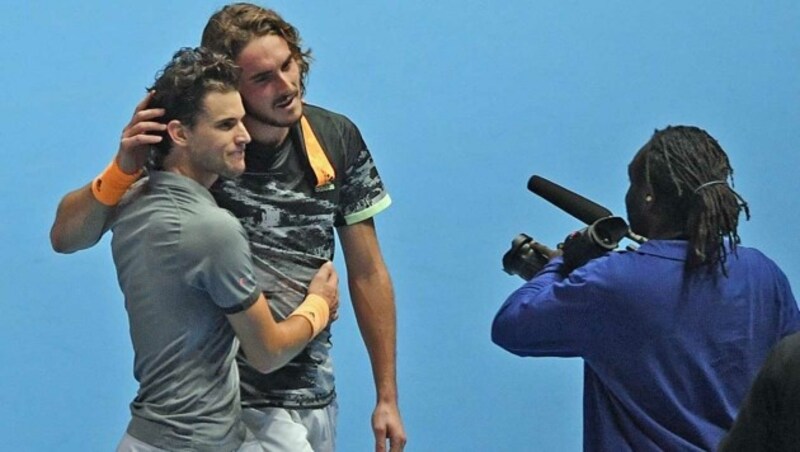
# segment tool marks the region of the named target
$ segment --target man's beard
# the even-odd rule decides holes
[[[243,102],[247,116],[256,121],[268,126],[275,127],[289,127],[295,124],[300,118],[289,121],[282,121],[278,120],[273,116],[265,114],[259,113],[256,109],[250,108],[246,102]]]

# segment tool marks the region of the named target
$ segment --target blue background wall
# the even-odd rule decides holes
[[[489,326],[496,309],[521,280],[501,272],[500,258],[516,234],[523,231],[552,246],[581,224],[526,190],[528,176],[539,173],[623,214],[627,163],[655,129],[671,124],[695,124],[707,129],[729,153],[736,171],[736,187],[750,202],[754,218],[740,228],[745,244],[759,247],[779,263],[797,288],[800,272],[798,146],[800,142],[800,3],[788,0],[756,3],[742,0],[647,2],[625,1],[468,1],[338,2],[278,0],[268,3],[298,27],[314,54],[307,100],[347,114],[360,126],[394,199],[394,206],[376,219],[383,250],[395,282],[399,315],[398,377],[405,423],[413,451],[460,451],[581,450],[581,361],[577,359],[520,359],[504,352],[489,342]],[[0,232],[3,267],[0,279],[0,450],[112,451],[130,418],[127,405],[135,392],[127,322],[106,239],[90,250],[65,257],[51,251],[47,235],[60,196],[99,173],[116,151],[120,132],[154,75],[178,47],[197,45],[207,17],[224,3],[217,1],[4,2],[0,19],[1,88],[0,133],[3,143]],[[369,419],[375,398],[367,357],[348,303],[334,329],[341,412],[339,438],[342,452],[371,450]]]

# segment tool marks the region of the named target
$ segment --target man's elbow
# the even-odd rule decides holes
[[[57,227],[54,225],[50,232],[50,241],[52,249],[57,253],[66,254],[72,253],[77,250],[71,247],[70,247]]]
[[[263,374],[267,374],[273,372],[279,368],[275,363],[269,360],[260,360],[258,363],[250,362],[254,369]]]
[[[54,225],[50,232],[50,241],[52,249],[57,253],[64,254],[70,254],[90,247],[97,242],[86,243],[82,243],[70,237],[62,232],[58,227]]]
[[[499,316],[494,319],[492,324],[491,333],[491,339],[494,344],[502,348],[508,350],[507,346],[508,334],[505,327],[503,326],[502,321]]]
[[[511,353],[518,356],[525,356],[525,352],[520,350],[521,344],[521,331],[518,331],[519,325],[505,317],[500,313],[494,320],[492,324],[491,335],[491,339],[494,344]]]
[[[265,374],[271,373],[281,368],[288,362],[287,358],[278,353],[267,352],[265,349],[264,351],[257,353],[253,353],[249,355],[245,352],[245,358],[250,366],[260,373]]]

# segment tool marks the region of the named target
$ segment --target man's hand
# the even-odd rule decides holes
[[[163,137],[157,133],[166,131],[166,125],[153,120],[164,115],[166,111],[162,108],[146,108],[156,91],[150,91],[137,105],[130,121],[123,129],[119,148],[116,159],[121,170],[128,174],[134,174],[144,166],[148,158],[150,147],[162,141]]]
[[[538,242],[533,241],[530,246],[536,251],[542,255],[546,256],[549,261],[563,254],[562,249],[558,248],[554,250],[549,248],[545,245]]]
[[[375,452],[386,452],[386,442],[389,441],[389,452],[398,452],[403,451],[407,441],[407,437],[403,426],[398,407],[396,403],[379,402],[374,410],[372,418],[372,425],[376,443]]]
[[[326,300],[328,304],[330,313],[330,321],[332,322],[338,318],[339,295],[338,288],[338,275],[331,261],[329,261],[322,265],[311,281],[308,288],[308,293],[320,296]]]

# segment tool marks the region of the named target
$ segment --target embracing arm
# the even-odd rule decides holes
[[[357,321],[370,358],[377,392],[377,404],[371,421],[376,440],[376,450],[381,451],[385,450],[385,441],[389,439],[391,451],[402,450],[406,442],[406,435],[399,412],[396,376],[396,314],[393,290],[391,280],[381,254],[373,220],[368,219],[358,223],[346,226],[341,226],[338,230],[345,256],[347,268],[349,289]]]
[[[95,199],[92,193],[90,184],[67,194],[60,202],[56,213],[56,217],[50,232],[51,243],[53,250],[59,253],[70,253],[91,247],[99,240],[104,231],[104,226],[113,208],[102,204]]]
[[[105,224],[113,209],[113,205],[101,203],[95,196],[92,190],[92,183],[69,193],[60,201],[50,233],[51,244],[55,252],[70,253],[91,247],[98,241],[104,232]],[[153,94],[151,91],[136,107],[132,119],[123,130],[118,152],[113,163],[123,176],[128,174],[129,186],[135,180],[135,176],[143,166],[148,156],[150,146],[161,141],[163,137],[153,134],[164,130],[166,126],[153,120],[165,114],[163,109],[146,109]]]
[[[330,321],[336,319],[338,306],[338,277],[331,263],[326,262],[311,281],[306,299],[288,318],[280,322],[275,321],[265,296],[261,294],[256,302],[246,310],[226,316],[240,341],[248,361],[254,368],[263,373],[269,373],[282,367],[298,354]]]

